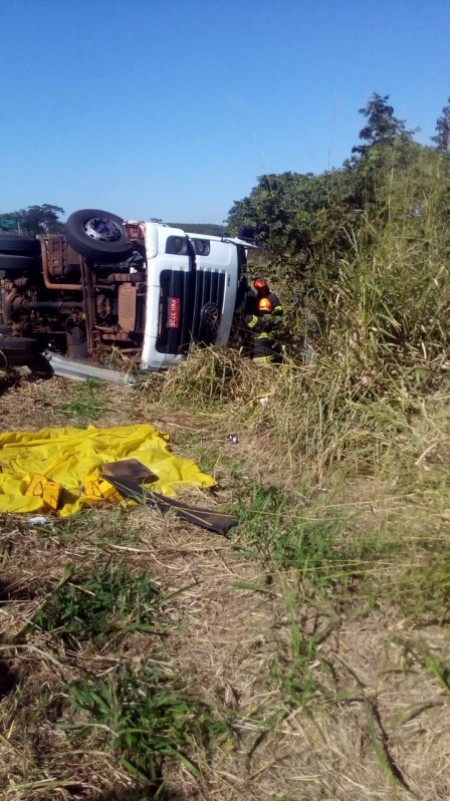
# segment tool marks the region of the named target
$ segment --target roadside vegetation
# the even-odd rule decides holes
[[[148,508],[97,510],[39,527],[19,518],[3,518],[1,536],[0,683],[0,785],[5,801],[190,799],[263,801],[402,800],[443,801],[450,796],[448,718],[450,707],[450,363],[448,357],[450,168],[445,108],[438,123],[435,148],[418,145],[383,97],[374,95],[365,110],[361,142],[343,169],[320,176],[264,176],[248,198],[234,205],[229,226],[254,225],[264,246],[249,268],[272,278],[285,303],[285,329],[278,334],[284,364],[259,368],[236,351],[200,350],[165,376],[148,375],[134,388],[114,388],[91,382],[80,385],[6,378],[0,401],[3,428],[148,420],[170,433],[173,448],[196,461],[218,481],[213,495],[193,494],[193,502],[235,512],[240,521],[228,540],[205,534]],[[28,404],[29,417],[10,411],[17,402]]]

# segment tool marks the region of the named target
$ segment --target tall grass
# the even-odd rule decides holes
[[[448,386],[448,316],[450,305],[450,284],[447,265],[450,259],[450,238],[448,228],[448,203],[440,165],[425,149],[409,168],[394,163],[379,183],[377,205],[365,212],[365,218],[357,230],[348,232],[352,245],[352,255],[339,263],[338,277],[331,279],[327,264],[312,277],[307,305],[288,308],[292,358],[285,363],[277,387],[281,405],[273,424],[289,443],[307,443],[305,450],[308,459],[318,458],[321,468],[352,450],[363,463],[376,459],[394,435],[404,435],[411,430],[411,420],[418,411],[422,399]],[[311,320],[315,322],[319,334],[313,367],[302,368],[299,350],[304,346],[305,330]]]
[[[319,290],[319,310],[330,346],[339,346],[336,337],[352,338],[359,348],[367,351],[367,355],[378,354],[385,363],[393,359],[411,361],[410,357],[419,351],[425,357],[439,355],[447,344],[447,317],[450,300],[450,286],[447,274],[447,267],[450,254],[450,239],[448,229],[448,174],[442,176],[442,164],[424,148],[407,167],[397,162],[385,165],[374,204],[365,210],[362,223],[356,232],[348,234],[353,245],[348,260],[340,262],[339,279],[330,284],[324,271],[318,278]]]

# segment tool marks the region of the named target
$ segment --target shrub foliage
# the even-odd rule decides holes
[[[235,203],[229,213],[229,228],[235,232],[242,226],[253,226],[269,276],[283,294],[292,334],[304,327],[305,305],[317,321],[322,349],[329,353],[349,346],[371,354],[371,360],[411,362],[411,356],[434,358],[446,352],[449,291],[447,272],[450,243],[449,226],[450,204],[450,155],[440,142],[434,147],[418,144],[384,97],[374,94],[362,112],[366,123],[360,132],[361,145],[354,147],[351,156],[341,167],[319,175],[288,173],[261,176],[249,196]]]

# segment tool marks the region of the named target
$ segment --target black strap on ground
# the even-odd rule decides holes
[[[230,529],[238,523],[238,519],[231,515],[216,512],[199,507],[191,506],[163,495],[151,491],[128,479],[108,476],[107,481],[113,485],[125,499],[131,499],[138,503],[153,506],[163,513],[172,508],[179,518],[212,532],[226,535]]]

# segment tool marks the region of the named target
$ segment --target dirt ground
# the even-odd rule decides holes
[[[450,697],[447,684],[402,645],[407,633],[409,642],[426,643],[428,652],[450,657],[448,630],[435,624],[414,632],[383,598],[371,608],[347,607],[342,612],[313,607],[297,609],[295,620],[277,583],[258,592],[248,587],[260,584],[261,565],[241,551],[239,526],[229,539],[214,536],[169,517],[162,519],[155,510],[141,509],[130,515],[129,524],[144,532],[135,546],[123,545],[122,554],[154,576],[164,589],[176,593],[176,624],[165,641],[174,671],[185,678],[191,692],[214,708],[225,709],[233,729],[233,738],[219,745],[209,764],[204,763],[201,778],[193,778],[184,767],[167,765],[168,798],[181,801],[347,801],[394,801],[411,797],[427,801],[450,800]],[[40,382],[22,376],[4,383],[0,398],[0,431],[70,425],[62,408],[71,392],[71,382],[60,378]],[[127,422],[147,422],[163,427],[171,435],[174,448],[181,452],[190,431],[201,431],[208,437],[208,423],[192,415],[145,408],[129,388],[107,387],[107,407],[97,424],[102,427]],[[303,707],[294,707],[273,677],[275,668],[289,670],[293,625],[301,634],[322,627],[327,633],[310,668],[318,689]],[[213,504],[233,504],[238,490],[221,467],[219,446],[217,454],[217,475],[221,477]],[[29,557],[36,551],[36,569],[28,568],[28,576],[35,576],[43,557],[38,529],[28,536]],[[11,732],[2,731],[0,748],[5,765],[21,759],[9,745]],[[65,554],[54,555],[59,546],[46,541],[45,563],[60,565]],[[14,790],[13,769],[4,787],[6,801],[25,798]],[[92,778],[92,795],[68,793],[62,798],[107,798]],[[5,607],[0,607],[2,632],[10,623]],[[200,502],[212,503],[206,492],[197,494]],[[4,569],[12,571],[11,561],[4,560]],[[218,436],[212,427],[210,437]]]

